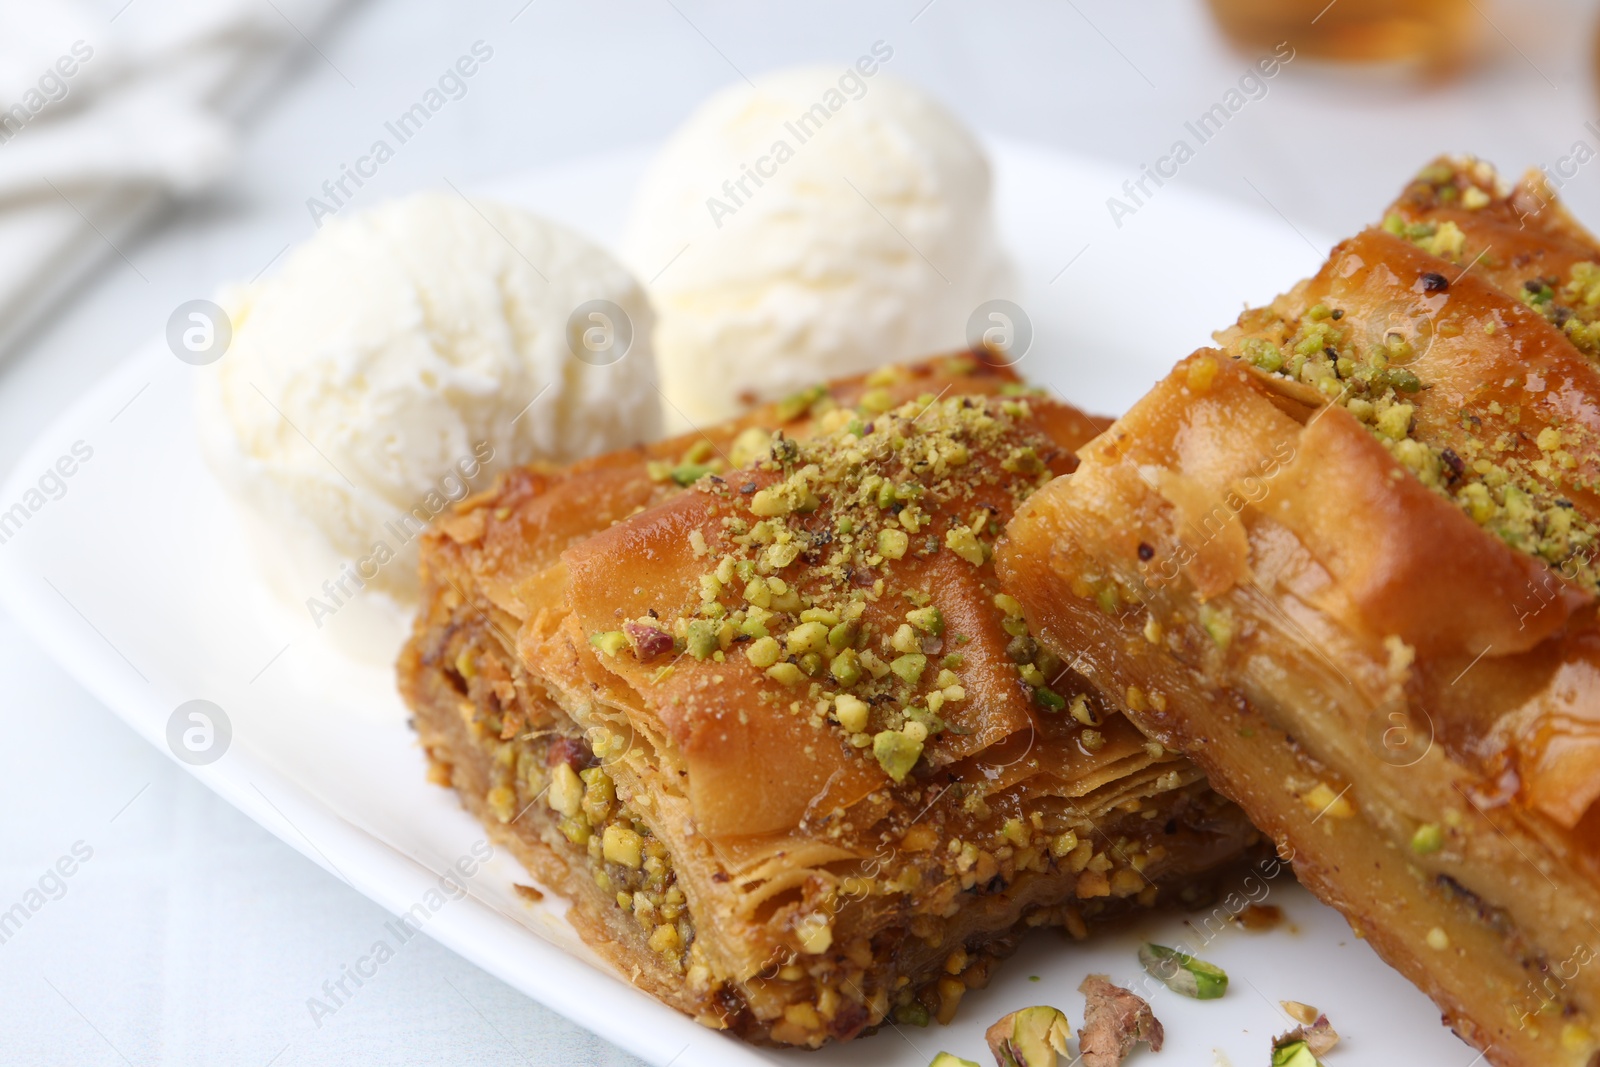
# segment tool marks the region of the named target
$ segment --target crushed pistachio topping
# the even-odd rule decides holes
[[[1460,324],[1424,322],[1391,327],[1379,338],[1357,337],[1340,310],[1319,302],[1293,322],[1268,309],[1245,313],[1240,336],[1230,342],[1230,355],[1266,373],[1312,386],[1327,403],[1343,406],[1419,481],[1453,502],[1476,523],[1516,550],[1535,556],[1591,591],[1600,588],[1600,569],[1594,557],[1600,544],[1600,527],[1574,509],[1570,493],[1600,491],[1600,481],[1581,474],[1579,458],[1598,447],[1589,432],[1576,424],[1533,426],[1521,424],[1522,411],[1491,401],[1480,410],[1465,409],[1453,414],[1468,437],[1451,448],[1416,437],[1418,406],[1426,403],[1428,384],[1407,366],[1437,331],[1460,330]],[[1522,300],[1561,327],[1580,349],[1600,356],[1600,265],[1580,262],[1565,279],[1532,279],[1523,287]],[[1425,240],[1420,230],[1394,214],[1384,227],[1450,259]],[[1516,431],[1493,434],[1481,430],[1485,413],[1515,425]],[[1418,280],[1422,292],[1448,289],[1448,278],[1431,272]],[[1524,446],[1527,442],[1537,443],[1536,455]],[[1443,169],[1432,178],[1443,181]],[[1445,222],[1432,236],[1444,233]]]
[[[1579,350],[1591,358],[1600,359],[1600,264],[1585,261],[1573,264],[1566,278],[1543,276],[1526,279],[1518,295],[1522,302],[1542,315],[1553,325],[1561,329]]]
[[[872,395],[880,386],[868,389],[855,409],[839,407],[824,392],[806,391],[780,407],[814,416],[814,436],[798,441],[779,431],[748,442],[747,468],[698,476],[693,488],[717,498],[718,525],[689,535],[695,554],[713,564],[699,579],[699,600],[676,619],[639,618],[589,639],[607,657],[632,651],[640,663],[684,655],[721,661],[740,656],[792,695],[792,708],[820,723],[836,723],[849,747],[876,761],[896,784],[908,780],[932,739],[952,728],[945,716],[967,698],[960,647],[971,638],[949,630],[941,606],[921,588],[896,588],[896,573],[946,553],[992,587],[991,558],[1003,515],[1051,479],[1055,445],[1031,424],[1030,396],[925,396],[893,408]],[[1064,667],[1030,635],[1018,601],[1001,593],[993,601],[996,620],[1008,637],[1006,653],[1035,704],[1046,712],[1062,712],[1068,701],[1050,687]],[[707,467],[714,461],[686,453],[685,462]]]
[[[680,486],[688,486],[709,474],[718,473],[726,467],[724,461],[716,455],[712,442],[703,438],[690,446],[676,463],[664,461],[652,461],[647,464],[647,472],[653,481],[662,482],[671,481]]]
[[[1574,265],[1565,280],[1557,277],[1532,277],[1525,280],[1519,298],[1565,332],[1579,349],[1592,358],[1600,358],[1600,265],[1586,261]],[[1477,212],[1508,195],[1489,163],[1471,159],[1455,161],[1442,159],[1423,168],[1402,195],[1402,204],[1416,215],[1427,215],[1435,209],[1458,206]],[[1400,212],[1393,212],[1384,219],[1383,229],[1435,255],[1462,266],[1481,257],[1491,265],[1499,265],[1491,247],[1476,250],[1465,247],[1465,235],[1453,221],[1409,220]]]
[[[1422,168],[1402,195],[1402,203],[1422,214],[1434,208],[1460,207],[1472,211],[1482,210],[1506,194],[1493,167],[1484,161],[1473,159],[1440,159]],[[1452,221],[1429,221],[1409,222],[1400,212],[1392,212],[1383,220],[1383,228],[1394,235],[1411,241],[1429,253],[1457,263],[1463,262],[1465,238],[1463,231]]]
[[[1426,252],[1455,263],[1461,263],[1466,234],[1452,221],[1407,223],[1398,213],[1391,213],[1384,219],[1383,228],[1394,235],[1410,241]]]
[[[907,606],[889,625],[865,623],[867,607],[897,595],[887,584],[891,561],[926,559],[944,550],[976,568],[987,564],[998,529],[993,506],[981,498],[997,491],[1019,501],[1048,479],[1048,441],[1019,425],[1031,415],[1025,399],[922,398],[891,410],[869,391],[857,409],[824,412],[819,436],[801,443],[776,435],[767,455],[754,463],[747,483],[735,475],[707,491],[747,506],[752,522],[735,509],[724,521],[719,550],[725,554],[706,584],[716,597],[703,603],[699,614],[717,617],[728,631],[725,653],[742,643],[747,659],[779,683],[807,694],[806,702],[839,727],[852,747],[870,755],[895,783],[905,782],[918,764],[930,739],[950,728],[940,712],[967,699],[960,673],[962,635],[948,633],[941,608],[920,590],[899,591]],[[968,470],[975,452],[1004,455],[1000,472]],[[1025,664],[1038,671],[1032,646]],[[806,565],[800,574],[787,570],[798,561]]]
[[[1600,572],[1593,557],[1600,542],[1600,528],[1576,510],[1561,490],[1598,491],[1600,486],[1578,474],[1578,456],[1598,444],[1579,425],[1523,427],[1521,434],[1479,437],[1482,414],[1462,409],[1458,423],[1471,434],[1461,451],[1416,439],[1416,413],[1427,386],[1397,362],[1413,357],[1413,343],[1396,332],[1365,348],[1317,315],[1319,306],[1311,308],[1282,344],[1248,336],[1238,341],[1236,355],[1262,370],[1314,386],[1328,403],[1337,403],[1363,424],[1386,450],[1425,485],[1456,504],[1473,521],[1515,549],[1531,554],[1592,589],[1600,588]],[[1522,436],[1539,446],[1536,458],[1515,454]],[[1507,411],[1494,401],[1484,411],[1516,422],[1521,411]],[[1213,639],[1226,646],[1222,631],[1207,625]]]

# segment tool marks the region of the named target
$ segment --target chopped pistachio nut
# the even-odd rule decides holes
[[[876,388],[863,393],[859,400],[859,406],[866,412],[872,414],[880,414],[889,410],[893,404],[893,397],[886,388]]]
[[[1348,819],[1354,815],[1355,809],[1347,797],[1348,789],[1337,792],[1326,783],[1319,783],[1302,796],[1302,801],[1308,810],[1337,819]]]
[[[515,806],[516,794],[513,788],[506,786],[496,786],[489,790],[485,798],[486,803],[490,810],[501,823],[509,823],[515,815]]]
[[[822,622],[812,621],[803,623],[791,630],[785,638],[785,642],[789,655],[800,656],[810,652],[819,652],[828,646],[828,629]]]
[[[716,624],[702,619],[688,622],[686,640],[686,651],[697,660],[705,660],[720,649],[718,636],[720,627]]]
[[[569,841],[576,845],[587,846],[592,836],[592,828],[587,821],[574,817],[565,817],[558,823],[558,828]]]
[[[778,641],[770,636],[764,636],[748,644],[745,650],[746,657],[753,666],[764,669],[776,664],[782,653]]]
[[[948,530],[945,536],[946,547],[967,562],[980,567],[989,558],[984,545],[978,539],[970,528],[963,526]]]
[[[999,1067],[1057,1067],[1058,1057],[1066,1055],[1072,1033],[1067,1016],[1057,1008],[1046,1006],[1037,1006],[1010,1013],[989,1028],[985,1036]]]
[[[874,736],[873,743],[873,754],[882,769],[897,783],[904,781],[921,757],[924,742],[916,740],[901,731],[885,730]]]
[[[729,460],[735,468],[744,468],[749,466],[761,456],[770,451],[772,438],[768,432],[758,427],[749,427],[741,432],[735,439],[730,451]]]
[[[681,464],[671,469],[670,474],[671,479],[679,486],[687,487],[706,475],[714,473],[719,469],[721,465],[695,464]]]
[[[1270,372],[1276,372],[1281,370],[1285,362],[1283,354],[1279,347],[1266,340],[1254,338],[1246,338],[1240,345],[1241,354],[1245,360],[1262,370]]]
[[[581,804],[582,811],[592,824],[603,823],[612,812],[616,798],[614,783],[602,768],[591,768],[579,773],[579,777],[585,784],[584,794]]]
[[[852,646],[860,633],[860,623],[854,619],[847,619],[832,626],[828,631],[827,640],[829,648],[836,654],[841,654]]]
[[[1219,967],[1169,947],[1145,942],[1138,950],[1139,961],[1146,972],[1180,995],[1196,999],[1215,999],[1224,996],[1228,985],[1228,975]]]
[[[1320,1067],[1319,1062],[1311,1051],[1307,1042],[1303,1039],[1296,1039],[1279,1044],[1275,1044],[1272,1052],[1271,1067]]]
[[[886,527],[878,532],[876,543],[878,553],[887,559],[897,560],[903,558],[910,544],[910,539],[908,534],[902,530]]]
[[[764,517],[771,517],[785,515],[791,511],[790,501],[781,493],[770,488],[757,491],[751,499],[751,510],[753,514]]]
[[[762,555],[762,562],[769,568],[775,571],[784,569],[794,562],[802,552],[801,546],[793,541],[769,545]]]
[[[1219,649],[1226,651],[1234,636],[1234,622],[1232,612],[1225,606],[1220,606],[1207,602],[1199,606],[1198,615],[1201,626]]]
[[[815,385],[796,394],[789,396],[778,402],[776,409],[777,418],[783,422],[793,421],[812,408],[827,396],[827,389],[821,385]]]
[[[921,653],[908,653],[896,657],[890,664],[891,671],[899,678],[908,685],[913,686],[917,684],[926,668],[927,662],[927,656]]]
[[[589,639],[591,645],[608,657],[614,657],[629,644],[627,637],[622,631],[609,631],[592,634]]]
[[[921,649],[921,641],[913,627],[909,623],[898,626],[890,639],[890,647],[900,653],[918,653]]]
[[[835,656],[829,666],[829,672],[840,685],[848,688],[854,686],[862,680],[865,673],[861,656],[853,649],[847,649]]]
[[[1002,469],[1010,472],[1037,475],[1046,469],[1042,460],[1033,447],[1019,447],[1012,450],[1006,459],[1002,463]]]
[[[1035,701],[1050,712],[1058,712],[1066,708],[1067,704],[1065,699],[1048,687],[1041,685],[1034,690]]]
[[[1429,823],[1419,826],[1413,835],[1410,844],[1411,850],[1418,855],[1427,855],[1437,852],[1443,847],[1444,839],[1441,827],[1436,823]]]
[[[681,952],[683,947],[682,937],[675,926],[668,924],[663,924],[656,927],[647,941],[651,949],[664,956],[675,956]]]
[[[571,766],[565,763],[559,763],[553,771],[551,783],[546,796],[550,807],[564,816],[573,817],[579,812],[582,803],[585,786]]]
[[[606,826],[602,836],[603,846],[603,855],[606,861],[633,869],[641,868],[643,861],[643,839],[637,832],[616,824],[611,824]]]
[[[795,926],[796,937],[804,952],[815,955],[825,952],[831,947],[833,940],[832,918],[826,914],[810,913]]]
[[[801,684],[806,680],[806,675],[802,668],[794,663],[786,662],[781,662],[768,667],[765,672],[766,676],[786,686],[791,687]]]
[[[835,701],[835,716],[841,727],[850,733],[859,733],[867,729],[870,707],[867,703],[848,693],[838,695]]]

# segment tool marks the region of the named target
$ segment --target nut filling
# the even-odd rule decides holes
[[[485,804],[500,823],[509,824],[526,815],[531,807],[547,809],[562,840],[580,852],[595,884],[635,921],[647,943],[678,973],[686,971],[695,935],[684,892],[678,885],[668,849],[621,797],[596,748],[610,756],[618,744],[615,735],[600,733],[594,740],[562,734],[553,722],[540,729],[520,729],[530,718],[518,699],[510,707],[502,706],[493,679],[511,677],[505,663],[479,646],[463,641],[449,658],[452,678],[464,694],[472,691],[473,679],[484,679],[479,701],[463,700],[458,708],[469,729],[492,744],[492,782]]]

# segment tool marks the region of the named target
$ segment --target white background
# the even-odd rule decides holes
[[[251,119],[245,159],[227,182],[110,254],[104,268],[0,367],[0,468],[80,390],[163,326],[172,308],[229,280],[252,278],[313,229],[305,203],[477,39],[496,50],[461,100],[452,102],[360,192],[355,208],[414,189],[486,182],[508,173],[664,137],[706,93],[743,75],[801,61],[849,62],[881,38],[896,50],[887,71],[930,88],[977,129],[1114,161],[1131,177],[1183,135],[1183,124],[1219,100],[1255,57],[1230,51],[1192,0],[1082,0],[1000,4],[953,0],[762,7],[690,0],[585,5],[550,0],[361,3],[313,38],[288,78]],[[635,1064],[426,939],[417,938],[318,1029],[305,1002],[380,935],[387,915],[219,801],[70,682],[9,618],[0,615],[0,911],[16,900],[78,840],[94,850],[67,889],[0,948],[0,1064]],[[1485,17],[1486,59],[1469,80],[1426,88],[1378,71],[1329,70],[1299,58],[1187,165],[1176,180],[1282,215],[1286,227],[1343,235],[1370,221],[1416,167],[1440,150],[1477,152],[1512,172],[1557,162],[1600,116],[1593,69],[1597,16],[1592,4],[1473,0]],[[1564,191],[1581,217],[1600,225],[1600,165],[1590,164]],[[109,525],[164,521],[159,497],[140,513],[102,516]],[[1204,271],[1207,248],[1171,249]],[[139,0],[119,17],[138,19]]]

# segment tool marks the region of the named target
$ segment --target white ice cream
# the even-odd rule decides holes
[[[569,231],[518,209],[433,193],[389,203],[349,220],[335,220],[290,255],[277,275],[224,297],[235,334],[221,360],[198,371],[197,418],[204,456],[241,508],[272,585],[320,626],[359,601],[369,619],[373,600],[403,606],[418,594],[416,530],[455,500],[490,485],[497,470],[534,460],[565,461],[649,439],[659,431],[659,405],[650,340],[652,316],[641,286],[610,255]],[[597,299],[622,309],[622,319],[605,310],[569,323],[579,306]],[[625,355],[615,356],[631,321],[633,340]]]
[[[659,319],[654,339],[671,423],[703,423],[729,416],[751,399],[787,394],[820,380],[963,346],[968,318],[982,301],[1010,294],[1010,274],[995,233],[988,162],[973,136],[938,102],[880,70],[892,51],[881,44],[857,66],[793,69],[723,90],[703,104],[668,142],[647,172],[636,196],[624,258],[642,278],[648,278]]]

